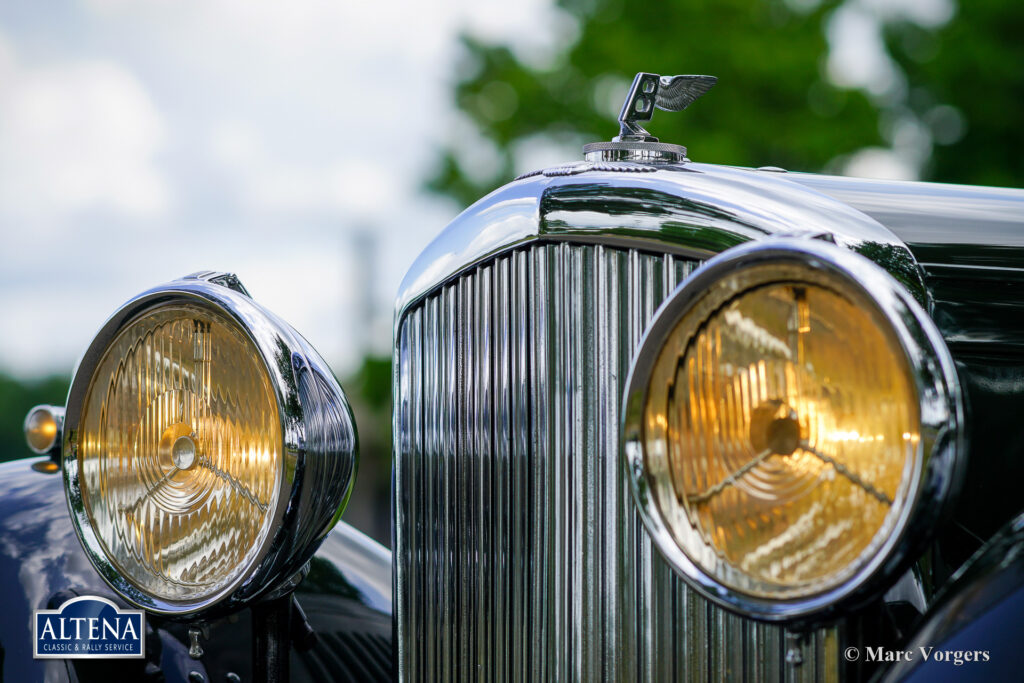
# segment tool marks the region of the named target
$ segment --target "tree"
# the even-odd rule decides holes
[[[928,30],[910,23],[893,24],[887,28],[887,49],[906,75],[908,95],[904,106],[929,128],[934,142],[931,158],[922,171],[923,178],[944,182],[1021,187],[1024,183],[1024,42],[1024,4],[990,0],[972,0],[960,3],[955,18],[938,30]]]
[[[467,204],[526,168],[517,168],[516,157],[524,142],[539,134],[553,144],[607,140],[617,133],[615,119],[634,73],[642,70],[664,74],[705,73],[719,77],[719,86],[681,114],[658,112],[648,129],[662,140],[686,145],[692,159],[744,166],[774,165],[795,170],[819,170],[831,159],[867,146],[882,144],[876,108],[862,92],[834,87],[824,74],[827,43],[822,26],[837,1],[798,10],[802,3],[773,0],[689,0],[685,2],[624,3],[616,0],[557,0],[557,5],[578,21],[578,38],[551,64],[540,67],[526,63],[508,46],[487,44],[468,36],[462,39],[472,67],[470,74],[455,85],[456,104],[496,147],[499,162],[493,174],[473,174],[461,160],[463,151],[458,140],[442,151],[439,165],[428,186]]]
[[[507,46],[487,44],[468,36],[462,38],[471,67],[455,88],[456,105],[494,146],[498,162],[490,173],[466,167],[466,147],[480,142],[454,139],[440,154],[438,166],[427,186],[467,204],[524,170],[520,153],[537,135],[549,145],[574,146],[590,141],[606,140],[616,133],[615,118],[632,77],[638,70],[662,73],[708,73],[719,77],[720,85],[682,114],[657,113],[648,130],[663,140],[686,145],[693,160],[745,166],[777,165],[791,170],[818,171],[865,147],[887,146],[900,124],[925,133],[913,155],[923,180],[1013,186],[1024,185],[1024,40],[1024,4],[989,0],[961,2],[951,21],[924,26],[889,11],[876,18],[884,30],[885,46],[904,86],[877,96],[835,86],[825,73],[828,50],[825,27],[836,9],[848,4],[865,13],[871,5],[853,0],[692,0],[667,3],[624,3],[619,0],[556,0],[557,6],[578,22],[578,35],[550,65],[535,67]],[[565,161],[580,157],[567,149]]]
[[[385,545],[390,545],[390,521],[389,509],[392,456],[392,399],[391,394],[392,366],[390,357],[366,356],[357,371],[342,382],[356,421],[359,445],[359,460],[357,482],[343,519]]]

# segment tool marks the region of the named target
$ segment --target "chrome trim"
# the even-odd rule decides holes
[[[611,141],[605,142],[588,143],[583,146],[584,159],[589,162],[628,162],[661,163],[679,163],[687,161],[687,150],[684,146],[667,143],[655,142],[640,142]]]
[[[351,494],[357,462],[357,440],[355,423],[345,395],[326,362],[291,326],[253,301],[235,277],[214,273],[212,278],[191,276],[150,289],[127,302],[108,319],[91,343],[75,373],[68,396],[63,445],[63,465],[66,497],[75,529],[93,566],[110,587],[131,603],[152,613],[195,620],[228,613],[264,596],[290,580],[303,567],[338,520]],[[165,304],[186,301],[216,310],[235,321],[260,353],[274,388],[282,424],[284,464],[271,534],[248,569],[237,580],[216,594],[197,602],[161,600],[148,595],[126,580],[104,554],[84,507],[77,477],[78,428],[83,401],[94,370],[117,332],[135,317]]]
[[[519,180],[539,175],[550,176],[561,176],[576,175],[592,171],[603,171],[621,173],[648,173],[655,172],[657,168],[648,164],[628,162],[606,162],[583,161],[560,165],[523,173],[514,179]]]
[[[631,368],[623,398],[622,436],[632,492],[645,526],[666,559],[698,593],[733,611],[771,621],[822,617],[852,603],[860,603],[886,590],[922,549],[958,491],[965,465],[964,408],[953,360],[935,324],[904,287],[868,259],[816,239],[792,239],[778,238],[736,247],[707,262],[675,290],[657,312],[642,341]],[[776,601],[743,594],[721,585],[687,557],[674,540],[654,496],[655,488],[644,448],[643,415],[651,373],[662,346],[682,316],[712,288],[726,288],[726,282],[737,270],[757,264],[794,265],[820,271],[847,283],[877,305],[878,311],[890,322],[911,365],[920,402],[921,432],[912,485],[895,531],[877,554],[841,586],[810,597]]]
[[[989,247],[1024,247],[1024,189],[987,187],[910,181],[895,181],[832,176],[804,173],[790,173],[787,177],[793,182],[828,195],[861,211],[884,225],[907,244],[940,245],[981,245]]]
[[[636,513],[620,461],[620,404],[628,363],[655,308],[689,270],[686,266],[742,244],[783,235],[817,237],[876,260],[921,302],[928,303],[922,271],[906,246],[884,226],[858,210],[778,174],[701,164],[650,164],[651,171],[625,173],[591,161],[532,174],[500,188],[464,211],[418,256],[398,290],[394,331],[395,546],[395,605],[401,677],[450,678],[459,668],[476,672],[475,660],[500,679],[553,677],[542,661],[569,677],[597,677],[596,662],[607,662],[601,677],[647,680],[743,676],[757,680],[812,680],[839,675],[842,640],[859,637],[830,625],[797,640],[797,655],[787,661],[787,632],[780,626],[743,619],[717,607],[687,587],[657,551]],[[586,489],[585,508],[570,507],[571,493]],[[573,548],[590,560],[567,566]],[[491,483],[492,488],[467,488],[467,480]],[[592,458],[566,457],[578,449]],[[558,496],[552,505],[537,496]]]
[[[398,666],[401,680],[448,680],[482,676],[495,680],[750,680],[780,682],[835,680],[840,668],[842,634],[836,625],[814,630],[793,644],[782,626],[759,623],[729,613],[692,592],[664,560],[645,531],[633,503],[621,458],[619,409],[629,362],[656,307],[698,264],[690,258],[603,245],[538,242],[507,251],[433,290],[400,319],[394,353],[394,568]],[[785,661],[789,644],[799,653],[800,665]]]
[[[676,165],[658,164],[655,171],[635,174],[601,170],[597,167],[572,175],[549,176],[537,175],[508,184],[481,199],[458,216],[421,253],[404,278],[396,300],[396,326],[410,306],[438,286],[505,250],[537,241],[561,241],[605,244],[706,259],[740,243],[776,235],[803,232],[828,235],[839,245],[864,254],[881,265],[909,289],[919,302],[928,302],[921,269],[903,242],[876,220],[838,200],[793,181],[794,174],[777,174],[695,163]]]

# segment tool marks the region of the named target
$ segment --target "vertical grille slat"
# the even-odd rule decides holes
[[[528,296],[530,292],[528,262],[523,253],[516,252],[513,256],[513,343],[513,413],[513,432],[512,455],[514,466],[511,494],[511,512],[513,519],[511,560],[514,576],[512,610],[514,622],[514,630],[510,653],[514,660],[512,681],[526,680],[531,660],[531,611],[542,601],[543,583],[538,590],[531,590],[531,580],[544,575],[545,557],[535,546],[535,540],[543,530],[538,524],[531,524],[535,493],[531,491],[530,481],[534,465],[541,466],[540,462],[534,463],[532,456],[538,449],[530,446],[531,428],[530,403],[529,399],[530,359]],[[532,430],[539,435],[544,433],[546,425],[533,419]],[[544,621],[538,612],[538,627],[543,627]],[[535,564],[537,575],[531,576]],[[533,393],[544,391],[541,387]],[[535,659],[542,661],[542,655]]]
[[[476,503],[474,525],[475,537],[479,539],[479,547],[485,550],[477,558],[475,585],[468,588],[475,593],[476,655],[478,668],[489,671],[495,666],[490,657],[494,642],[489,609],[493,587],[489,578],[493,573],[492,566],[495,556],[492,543],[491,517],[492,503],[492,472],[494,433],[491,401],[486,398],[493,395],[489,365],[493,354],[492,343],[492,267],[481,268],[481,277],[476,281],[474,294],[477,302],[477,315],[472,322],[474,329],[474,362],[472,376],[476,384],[474,395],[469,402],[469,411],[476,409],[474,434],[477,457],[475,473]],[[471,569],[474,558],[472,552],[467,552],[467,559]]]
[[[496,681],[505,680],[507,672],[507,653],[504,648],[509,641],[509,625],[510,603],[509,577],[511,564],[507,544],[502,542],[507,536],[508,524],[512,516],[510,489],[512,428],[511,423],[511,361],[510,330],[511,312],[509,294],[511,287],[510,265],[506,259],[494,264],[495,319],[494,323],[496,352],[493,360],[492,371],[496,381],[494,389],[495,421],[494,438],[495,459],[492,486],[494,501],[492,509],[493,531],[491,552],[495,560],[492,573],[494,609],[492,620],[494,631],[494,659],[491,671]]]
[[[621,342],[625,318],[619,313],[624,273],[624,253],[598,246],[597,296],[595,310],[597,319],[596,354],[606,362],[605,371],[597,376],[598,389],[595,419],[598,429],[596,438],[599,446],[594,453],[600,467],[601,482],[595,493],[603,503],[596,524],[601,533],[601,555],[592,560],[600,565],[601,614],[594,616],[600,628],[592,633],[601,656],[603,678],[616,680],[622,677],[620,658],[605,655],[612,647],[618,647],[624,662],[632,659],[633,642],[619,642],[617,635],[623,627],[622,617],[630,592],[621,590],[624,578],[624,543],[618,531],[609,532],[617,521],[623,502],[623,488],[619,486],[621,466],[618,451],[619,426],[616,419],[620,397],[620,379],[626,371],[628,358]]]
[[[404,314],[396,335],[395,548],[399,668],[404,680],[588,680],[799,681],[834,678],[839,667],[837,631],[821,630],[796,643],[804,660],[800,667],[785,663],[785,630],[726,613],[689,590],[653,547],[635,510],[619,451],[620,398],[632,356],[657,306],[698,264],[692,260],[606,246],[551,243],[510,251],[440,287]]]

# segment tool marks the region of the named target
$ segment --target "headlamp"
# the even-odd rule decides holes
[[[339,516],[350,490],[355,466],[355,430],[346,400],[328,367],[295,331],[253,302],[243,290],[193,276],[150,291],[125,304],[102,328],[75,374],[68,400],[64,433],[64,473],[69,504],[78,534],[91,560],[104,579],[127,600],[151,611],[173,616],[232,609],[287,582],[299,572]]]
[[[867,259],[833,245],[811,240],[777,240],[735,248],[712,260],[680,286],[656,315],[635,359],[626,395],[624,435],[636,500],[650,532],[667,559],[703,594],[743,613],[767,619],[791,619],[818,611],[884,582],[919,544],[952,492],[950,471],[960,459],[962,407],[953,363],[935,325],[901,285]]]
[[[27,413],[24,423],[24,431],[27,444],[34,453],[44,455],[59,452],[64,413],[62,408],[49,405],[36,405]]]

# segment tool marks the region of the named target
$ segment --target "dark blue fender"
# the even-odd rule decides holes
[[[884,675],[884,680],[921,682],[974,680],[1015,681],[1024,680],[1024,513],[1015,519],[987,543],[958,573],[925,616],[920,627],[905,649],[912,653],[913,661],[898,663]]]
[[[30,467],[37,460],[16,460],[0,466],[0,682],[17,683],[37,681],[101,680],[105,683],[122,680],[187,681],[191,672],[201,673],[207,682],[225,681],[232,672],[244,681],[251,679],[252,637],[249,609],[209,626],[209,636],[201,641],[206,654],[196,661],[187,655],[187,626],[147,615],[146,660],[36,660],[32,658],[31,623],[33,610],[55,606],[76,595],[99,595],[127,607],[102,581],[84,554],[71,524],[60,474],[45,474]],[[310,571],[294,594],[315,636],[296,622],[291,667],[292,681],[357,680],[391,680],[392,671],[391,555],[387,550],[343,522],[336,525],[310,563]]]

